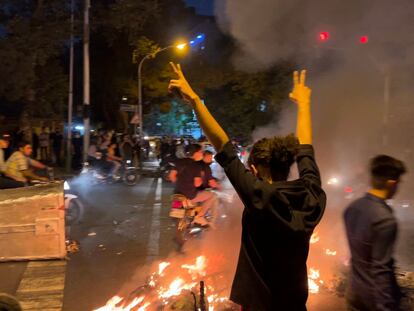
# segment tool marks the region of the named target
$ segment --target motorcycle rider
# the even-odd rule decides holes
[[[196,162],[203,160],[203,154],[201,146],[197,144],[190,144],[186,149],[188,157],[182,159],[178,159],[175,163],[175,167],[171,170],[169,178],[175,185],[175,193],[183,195],[195,205],[201,202],[201,210],[194,219],[194,223],[203,226],[205,226],[209,224],[205,218],[206,213],[211,209],[214,209],[217,203],[217,199],[214,193],[204,190],[199,190],[198,188],[203,185],[202,170],[200,164]]]
[[[121,157],[117,156],[116,151],[117,147],[117,143],[114,141],[112,141],[108,147],[107,152],[107,161],[108,161],[113,164],[112,165],[113,168],[112,169],[111,174],[115,176],[117,175],[121,167],[122,159]]]
[[[203,158],[202,160],[198,162],[201,167],[202,173],[203,183],[200,189],[204,189],[208,188],[217,189],[219,188],[219,184],[216,179],[213,175],[212,170],[210,166],[212,164],[213,160],[213,154],[214,153],[209,150],[205,150],[203,153]]]

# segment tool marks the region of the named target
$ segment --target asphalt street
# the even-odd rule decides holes
[[[114,184],[94,186],[87,184],[81,184],[76,188],[86,209],[83,221],[71,227],[69,238],[79,241],[80,250],[69,255],[66,261],[12,262],[0,264],[0,291],[16,295],[21,299],[27,299],[48,292],[54,302],[53,306],[46,307],[39,302],[28,301],[26,310],[39,310],[92,311],[104,305],[113,296],[120,293],[126,293],[130,290],[143,284],[153,263],[165,260],[173,261],[182,259],[182,254],[176,253],[176,247],[172,239],[174,234],[174,224],[169,216],[170,198],[174,187],[160,178],[148,176],[140,181],[137,185],[130,187],[123,184]],[[192,252],[194,256],[207,250],[213,256],[223,255],[223,249],[227,252],[224,257],[234,266],[237,258],[240,235],[240,218],[241,204],[228,184],[224,192],[230,195],[235,200],[225,204],[225,213],[229,216],[223,224],[228,228],[225,232],[208,233],[212,239],[199,239],[207,241]],[[343,298],[339,298],[334,295],[321,292],[317,294],[310,294],[308,308],[311,311],[345,310]],[[323,263],[313,258],[312,253],[316,246],[312,246],[308,267],[314,266],[323,270]],[[322,225],[331,230],[332,226],[328,212]],[[227,272],[226,287],[230,286],[233,270]],[[322,240],[328,238],[329,234],[324,234],[322,229]],[[189,245],[199,243],[199,241],[189,241]],[[407,249],[409,245],[404,245],[403,249]]]

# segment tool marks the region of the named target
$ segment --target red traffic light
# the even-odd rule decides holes
[[[320,31],[319,36],[320,41],[326,41],[328,40],[330,36],[329,32],[321,32]]]
[[[359,40],[361,44],[367,44],[369,40],[368,36],[364,35],[365,36],[361,36]]]
[[[351,187],[347,186],[349,187],[345,187],[344,192],[347,193],[352,193],[353,191],[352,187]]]

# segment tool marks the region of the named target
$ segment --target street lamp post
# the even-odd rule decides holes
[[[83,151],[83,162],[85,162],[87,158],[88,151],[90,138],[90,74],[89,51],[90,30],[89,27],[89,10],[91,5],[89,0],[85,0],[84,13],[84,27],[83,40],[84,38],[83,47],[83,58],[84,62],[83,67],[83,108],[84,128]]]
[[[70,40],[70,52],[69,75],[69,79],[68,102],[68,122],[67,126],[66,155],[66,172],[70,172],[71,168],[71,164],[72,156],[71,152],[72,136],[72,125],[73,103],[73,84],[74,50],[74,0],[71,0],[71,20],[70,18],[71,23],[70,27],[71,31]]]
[[[143,125],[142,106],[143,102],[142,97],[142,68],[145,61],[146,60],[151,58],[155,58],[158,53],[174,48],[182,49],[187,46],[187,43],[176,45],[172,45],[162,48],[158,49],[154,52],[146,55],[142,58],[138,66],[137,72],[138,86],[138,104],[136,108],[135,112],[138,116],[139,130],[139,141],[140,145],[139,154],[139,165],[142,170],[142,156],[143,134],[144,136],[143,129]],[[135,128],[135,132],[136,134],[137,124]]]

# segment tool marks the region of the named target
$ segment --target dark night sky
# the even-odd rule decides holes
[[[214,13],[214,0],[185,0],[185,1],[189,7],[190,6],[195,7],[198,14],[203,15],[213,15]]]

